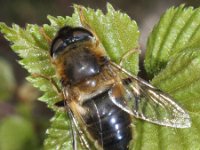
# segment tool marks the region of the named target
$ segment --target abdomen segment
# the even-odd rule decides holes
[[[122,110],[114,104],[112,102],[108,94],[108,90],[93,98],[88,100],[84,103],[83,102],[83,107],[87,110],[87,114],[84,115],[83,118],[86,125],[87,130],[90,134],[93,139],[93,140],[98,141],[98,145],[104,149],[105,150],[128,150],[128,145],[131,139],[132,139],[131,120],[129,114]]]

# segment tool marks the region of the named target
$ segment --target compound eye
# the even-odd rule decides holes
[[[54,39],[54,40],[52,44],[50,53],[52,57],[55,53],[56,54],[59,53],[65,46],[64,42],[61,38],[58,38]]]
[[[52,57],[55,56],[56,56],[61,52],[68,50],[67,46],[73,45],[72,47],[77,43],[88,41],[89,41],[94,37],[91,32],[86,29],[79,27],[75,27],[75,28],[67,26],[62,28],[61,28],[58,33],[56,38],[54,39],[51,47],[50,54]]]
[[[73,37],[80,38],[80,39],[84,37],[93,37],[92,33],[91,33],[88,31],[84,29],[80,30],[81,31],[78,30],[73,32]]]
[[[57,39],[56,39],[54,43],[52,48],[55,49],[57,49],[63,45],[63,40],[59,38]]]

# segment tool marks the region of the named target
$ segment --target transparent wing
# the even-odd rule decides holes
[[[65,101],[66,100],[61,100],[63,101],[60,101],[56,103],[55,102],[55,106],[62,108],[66,108],[65,109],[69,118],[70,128],[71,132],[72,148],[74,150],[79,150],[80,148],[85,150],[88,149],[86,150],[91,150],[90,146],[89,146],[87,141],[85,140],[88,140],[84,137],[83,132],[80,128],[80,126],[77,120],[72,111],[68,105]]]
[[[109,94],[112,101],[112,102],[125,111],[134,116],[137,118],[157,124],[167,126],[179,128],[187,128],[191,126],[190,118],[189,114],[174,101],[170,96],[156,88],[151,85],[142,79],[136,77],[131,75],[131,74],[119,66],[113,63],[112,62],[112,66],[115,72],[118,71],[118,75],[120,79],[121,80],[118,79]],[[123,101],[119,100],[118,96],[116,96],[116,94],[118,87],[116,86],[120,86],[121,90],[121,94],[123,98]]]

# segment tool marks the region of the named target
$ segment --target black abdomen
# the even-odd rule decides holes
[[[109,91],[105,91],[105,92],[91,99],[86,101],[83,105],[83,107],[84,107],[88,110],[86,115],[84,115],[84,120],[86,124],[88,132],[90,133],[94,140],[98,141],[99,145],[103,147],[104,149],[105,150],[128,150],[128,145],[130,141],[132,138],[132,132],[130,124],[131,124],[131,119],[129,115],[114,104],[112,102],[109,97],[108,92]]]

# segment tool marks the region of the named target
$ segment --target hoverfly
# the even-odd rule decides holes
[[[51,45],[50,54],[52,61],[55,66],[58,75],[61,81],[65,107],[69,115],[72,124],[73,142],[73,149],[77,150],[76,136],[79,136],[83,147],[87,149],[114,150],[128,150],[130,141],[133,140],[132,129],[131,124],[133,117],[139,118],[146,121],[160,125],[178,128],[187,128],[191,126],[189,114],[185,111],[168,95],[148,83],[142,79],[133,75],[118,65],[111,61],[107,55],[105,50],[99,43],[97,36],[91,30],[81,27],[77,27],[65,26],[59,30]]]

